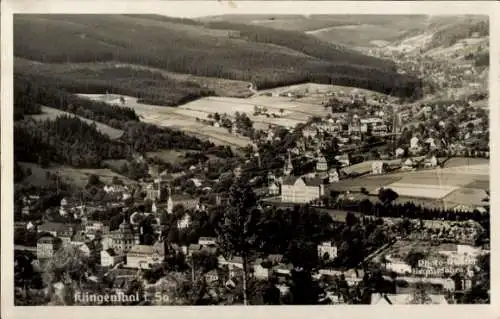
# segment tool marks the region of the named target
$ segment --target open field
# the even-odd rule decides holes
[[[219,128],[201,123],[196,121],[196,117],[186,115],[182,109],[183,108],[158,106],[138,103],[136,98],[132,97],[124,97],[126,101],[124,105],[134,109],[139,116],[142,122],[153,124],[159,126],[176,128],[192,135],[209,140],[215,144],[220,145],[229,145],[237,147],[244,147],[251,143],[249,138],[243,136],[230,134],[225,128]],[[102,101],[102,95],[96,94],[79,94],[82,96],[91,99]]]
[[[448,206],[455,206],[459,204],[466,204],[474,206],[484,204],[483,199],[487,196],[486,191],[490,189],[489,180],[489,165],[487,160],[479,159],[471,159],[474,164],[468,165],[462,165],[469,159],[465,158],[453,158],[446,163],[446,167],[442,169],[430,169],[408,172],[400,172],[382,175],[370,175],[357,178],[342,180],[329,186],[331,190],[343,192],[347,191],[359,193],[362,187],[366,188],[371,195],[361,195],[360,200],[368,197],[376,199],[378,189],[383,187],[392,189],[400,195],[396,202],[399,203],[410,201],[423,206],[441,206],[444,204]],[[463,164],[460,166],[453,166],[456,164]]]
[[[39,121],[48,120],[46,119],[52,120],[62,115],[72,116],[76,116],[81,120],[89,124],[95,123],[97,130],[103,134],[107,135],[111,139],[118,139],[125,133],[121,130],[116,129],[102,123],[91,120],[83,117],[77,116],[74,114],[58,110],[54,108],[43,106],[42,109],[42,114],[33,115],[29,115],[29,117],[35,120]]]
[[[305,103],[299,100],[286,97],[254,95],[254,96],[244,99],[217,97],[209,97],[190,102],[179,107],[180,109],[189,110],[201,118],[205,118],[208,114],[217,112],[221,114],[225,113],[233,117],[236,112],[242,113],[246,113],[253,122],[264,124],[264,126],[277,125],[288,127],[295,127],[297,124],[306,122],[310,116],[325,116],[329,113],[323,106],[310,103]],[[266,108],[270,117],[263,115],[254,116],[254,107]],[[204,112],[206,116],[201,116]],[[273,113],[277,116],[273,118]]]
[[[67,166],[55,166],[48,168],[41,168],[39,165],[31,163],[19,162],[19,165],[25,170],[30,167],[32,175],[25,178],[21,183],[36,186],[42,186],[47,184],[46,172],[49,172],[53,174],[57,174],[62,178],[62,182],[79,187],[85,187],[88,181],[89,176],[93,174],[98,176],[103,183],[111,184],[113,177],[117,176],[119,178],[126,184],[133,184],[133,181],[108,169],[78,169]]]
[[[362,187],[366,188],[368,192],[372,192],[376,189],[380,188],[400,180],[402,178],[391,174],[389,175],[367,176],[358,178],[346,179],[340,181],[340,182],[332,184],[329,188],[336,191],[344,192],[346,191],[355,192],[360,192]]]
[[[402,196],[421,198],[436,199],[440,199],[446,196],[452,192],[458,189],[458,187],[450,186],[439,185],[417,184],[410,184],[395,182],[384,187],[389,188]],[[378,193],[377,189],[374,193]]]
[[[479,158],[472,158],[457,157],[449,159],[445,164],[444,167],[447,168],[465,166],[475,167],[477,165],[489,165],[490,162],[489,159]]]
[[[370,24],[361,24],[357,25],[347,25],[335,26],[309,31],[305,33],[313,35],[324,41],[337,43],[352,46],[370,46],[374,44],[374,41],[393,41],[407,32],[405,31],[398,30],[391,27],[381,26]]]
[[[123,166],[124,165],[128,165],[128,161],[125,159],[110,159],[108,160],[103,160],[102,163],[103,167],[109,168],[113,170],[114,171],[120,171]]]
[[[323,106],[310,103],[306,103],[286,97],[255,95],[249,98],[213,97],[208,97],[189,102],[183,105],[176,107],[157,106],[138,103],[136,98],[130,97],[125,97],[125,106],[133,108],[143,121],[163,126],[177,127],[187,132],[210,136],[215,143],[227,143],[240,146],[246,146],[250,140],[244,137],[229,134],[226,129],[205,125],[195,119],[208,119],[208,115],[213,113],[226,114],[233,118],[236,112],[246,113],[255,124],[255,128],[266,129],[271,125],[276,125],[294,128],[297,124],[306,122],[311,116],[325,116],[329,113]],[[255,106],[262,108],[265,107],[271,116],[273,112],[278,117],[259,115],[253,116]],[[80,94],[88,98],[104,101],[106,95],[90,94]],[[119,95],[113,94],[114,100],[118,101]],[[107,99],[108,103],[120,104]]]
[[[479,205],[483,203],[483,199],[487,198],[487,194],[484,189],[478,188],[469,188],[461,188],[454,191],[444,198],[444,203],[450,206],[465,205]]]
[[[344,15],[329,14],[311,15],[254,15],[250,14],[238,15],[229,15],[204,17],[197,20],[207,22],[225,21],[235,23],[253,24],[283,30],[302,31],[302,32],[331,27],[347,25],[352,26],[367,24],[379,26],[383,26],[397,30],[412,28],[412,29],[425,27],[430,22],[428,17],[421,15],[358,15],[354,14]]]

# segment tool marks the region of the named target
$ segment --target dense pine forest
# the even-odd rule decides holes
[[[89,100],[77,96],[58,88],[51,83],[42,81],[43,77],[15,75],[14,87],[15,126],[14,131],[15,141],[15,160],[38,163],[45,166],[51,162],[79,167],[99,167],[103,159],[123,158],[134,152],[143,152],[156,151],[162,149],[184,149],[202,151],[213,154],[226,154],[224,148],[188,135],[180,131],[168,128],[159,127],[141,122],[133,109]],[[89,124],[74,116],[60,116],[54,119],[38,121],[28,118],[29,114],[39,114],[41,110],[40,105],[47,105],[98,122],[104,123],[114,128],[124,130],[123,136],[118,140],[112,140],[97,130],[95,124]]]
[[[40,105],[50,106],[68,112],[121,129],[126,121],[133,121],[137,122],[139,118],[133,109],[124,107],[110,105],[103,102],[96,102],[81,98],[62,89],[48,78],[42,75],[38,75],[14,74],[14,93],[15,119],[20,119],[25,114],[40,113]]]
[[[15,144],[14,153],[15,159],[30,162],[34,162],[44,166],[51,162],[67,164],[76,167],[98,167],[102,160],[108,158],[120,158],[125,156],[126,145],[115,141],[111,141],[108,137],[100,133],[96,130],[95,125],[90,125],[82,121],[76,117],[65,116],[61,116],[53,120],[38,121],[26,120],[16,123],[14,128]]]
[[[65,64],[43,64],[30,62],[22,59],[15,59],[15,73],[21,77],[28,77],[35,81],[47,83],[72,93],[93,94],[103,94],[109,91],[117,94],[137,97],[139,103],[166,106],[175,106],[202,97],[215,95],[214,91],[200,86],[200,84],[192,81],[175,79],[154,71],[135,69],[123,66],[117,67],[97,65],[91,65],[78,67]]]

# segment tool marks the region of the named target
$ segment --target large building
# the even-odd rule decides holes
[[[305,204],[320,199],[325,193],[325,186],[331,182],[338,182],[338,173],[334,170],[328,170],[328,164],[324,156],[319,151],[316,163],[316,172],[302,176],[295,176],[291,175],[293,168],[290,156],[290,154],[284,168],[284,176],[280,178],[279,183],[281,187],[281,201],[285,203],[290,203]],[[270,184],[269,192],[274,191]]]
[[[133,246],[127,254],[126,261],[126,267],[130,268],[143,269],[150,269],[153,265],[162,263],[165,257],[165,250],[163,242],[157,242],[153,245],[137,245]]]
[[[281,192],[281,201],[288,203],[301,203],[305,204],[320,198],[325,194],[325,180],[318,178],[297,177],[291,176],[286,176],[282,179]]]
[[[62,244],[62,240],[56,237],[47,236],[43,236],[38,240],[37,245],[37,257],[40,261],[40,259],[45,259],[53,257],[54,253],[61,248]]]
[[[115,251],[119,253],[125,253],[131,249],[134,245],[138,244],[139,236],[135,235],[132,229],[130,224],[124,219],[117,230],[112,231],[103,238],[103,249],[111,248]]]

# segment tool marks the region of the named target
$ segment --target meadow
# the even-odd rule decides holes
[[[234,135],[230,133],[224,128],[220,128],[204,124],[195,120],[194,114],[187,115],[183,109],[175,107],[159,106],[140,103],[135,97],[126,96],[124,106],[132,108],[138,115],[142,122],[156,125],[160,127],[168,127],[178,129],[190,135],[198,137],[204,140],[208,140],[217,145],[229,145],[237,147],[244,147],[252,143],[249,138],[239,135]],[[80,94],[79,96],[85,97],[92,100],[99,100],[102,96],[98,94]]]
[[[53,174],[57,174],[61,177],[61,181],[66,184],[72,185],[78,188],[82,188],[86,186],[90,175],[97,175],[101,181],[111,185],[113,177],[117,177],[125,183],[126,185],[133,184],[133,181],[124,176],[121,175],[114,172],[109,169],[79,169],[68,166],[52,166],[48,168],[43,168],[36,164],[24,162],[17,162],[25,172],[29,168],[31,171],[31,175],[24,178],[21,184],[33,186],[45,186],[48,182],[46,175],[47,171]]]
[[[399,196],[394,203],[402,204],[409,202],[430,208],[443,207],[454,207],[461,204],[479,206],[484,204],[483,200],[487,197],[486,191],[490,189],[489,164],[488,160],[475,158],[452,158],[445,163],[445,168],[439,169],[428,169],[410,172],[400,172],[383,175],[367,175],[359,178],[345,179],[329,186],[331,190],[342,192],[349,191],[358,194],[352,194],[360,200],[367,199],[376,202],[379,188],[389,188],[395,191]],[[361,188],[365,188],[370,195],[360,194]],[[358,169],[367,169],[366,165],[361,165]],[[353,169],[359,166],[353,165]]]

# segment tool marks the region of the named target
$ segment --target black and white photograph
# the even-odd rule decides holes
[[[490,304],[490,23],[489,15],[391,14],[233,14],[184,16],[152,10],[149,14],[13,14],[13,210],[13,231],[13,298],[15,306],[82,306],[425,305]]]

